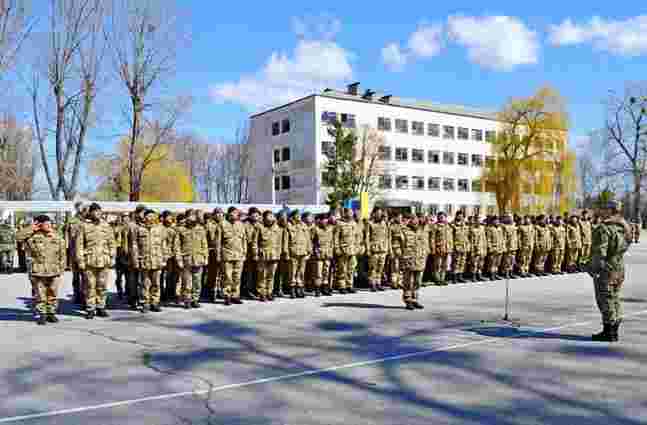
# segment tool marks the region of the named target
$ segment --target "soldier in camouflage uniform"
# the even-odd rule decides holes
[[[207,265],[208,257],[208,244],[206,230],[199,222],[199,218],[197,212],[193,210],[188,210],[185,215],[184,224],[177,228],[175,254],[178,267],[180,271],[181,285],[181,297],[184,303],[184,309],[200,308],[200,299],[203,267]]]
[[[124,293],[124,288],[123,283],[127,278],[127,273],[129,261],[128,254],[128,248],[126,245],[128,242],[127,229],[128,215],[118,217],[113,223],[113,226],[116,250],[115,279],[115,285],[117,289],[119,300],[123,299]]]
[[[592,240],[592,225],[590,216],[588,211],[584,210],[581,217],[580,222],[581,235],[582,243],[582,248],[579,259],[579,270],[584,271],[586,266],[590,260],[590,256]]]
[[[352,289],[359,283],[360,279],[359,278],[363,268],[365,256],[365,243],[364,230],[366,225],[365,221],[359,218],[356,211],[353,216],[353,220],[355,224],[355,254],[351,260],[351,268],[353,276],[353,282]]]
[[[588,268],[589,274],[593,277],[597,304],[602,316],[603,330],[599,333],[592,336],[593,341],[605,341],[609,342],[618,341],[618,335],[619,327],[622,321],[622,308],[620,300],[620,292],[625,278],[624,255],[632,242],[631,227],[620,215],[620,205],[614,201],[610,201],[600,213],[603,218],[602,223],[594,230],[590,264]]]
[[[316,260],[310,255],[306,263],[304,278],[304,285],[306,289],[310,290],[314,290],[315,284]],[[315,229],[315,218],[313,214],[307,211],[302,214],[302,221],[305,225],[309,231],[311,242],[314,237],[313,233]]]
[[[386,258],[390,253],[391,236],[384,212],[381,208],[375,208],[373,212],[373,220],[367,224],[365,234],[365,251],[368,256],[369,280],[369,285],[372,291],[383,291],[382,282]]]
[[[401,227],[403,226],[401,213],[396,213],[390,224],[390,233],[391,239],[390,244],[391,248],[390,259],[390,275],[389,280],[393,289],[400,289],[402,282],[402,272],[400,264],[402,253],[402,239]]]
[[[506,249],[506,240],[502,229],[499,224],[499,218],[495,216],[491,216],[489,224],[486,228],[486,235],[488,243],[488,268],[490,279],[493,281],[501,278],[499,272],[502,256]]]
[[[409,215],[406,219],[407,224],[400,229],[402,236],[402,267],[404,271],[403,288],[403,300],[408,310],[421,309],[425,307],[418,302],[418,291],[422,273],[424,269],[428,252],[428,235],[424,227],[419,224],[417,216]]]
[[[259,229],[258,234],[258,259],[259,271],[257,285],[257,291],[260,302],[273,301],[274,283],[275,275],[278,263],[284,250],[283,241],[284,243],[283,233],[282,229],[276,224],[276,219],[270,210],[263,212],[263,223]]]
[[[517,259],[518,267],[521,277],[530,277],[529,270],[535,244],[535,229],[532,223],[530,216],[525,216],[522,224],[518,228],[519,249]]]
[[[312,258],[316,261],[315,266],[315,296],[322,294],[328,296],[332,295],[332,290],[330,278],[331,266],[331,262],[333,258],[334,251],[333,246],[333,237],[334,227],[329,225],[328,216],[322,215],[318,218],[313,234],[313,253]]]
[[[636,219],[632,224],[632,238],[634,243],[639,243],[640,238],[641,228],[640,220]]]
[[[247,238],[247,233],[244,226],[240,221],[239,210],[234,207],[229,207],[227,214],[227,219],[222,222],[221,227],[221,237],[216,247],[221,256],[218,260],[223,263],[224,273],[224,284],[223,293],[225,305],[236,304],[242,304],[243,302],[240,297],[240,286],[243,263],[246,257],[249,244]]]
[[[551,265],[551,272],[554,274],[562,274],[562,268],[566,246],[566,228],[562,222],[562,218],[559,216],[555,218],[555,223],[550,228],[552,236],[552,248],[549,257],[549,262]]]
[[[128,255],[129,261],[127,277],[127,285],[128,303],[132,309],[137,309],[140,300],[141,280],[141,271],[137,268],[138,264],[132,262],[132,256]],[[146,210],[146,206],[139,204],[135,209],[128,224],[127,233],[127,245],[128,247],[132,246],[133,240],[139,226],[142,225],[144,220],[143,215]]]
[[[275,297],[284,297],[284,288],[288,287],[290,283],[290,277],[289,273],[290,263],[289,254],[287,249],[287,245],[289,222],[287,213],[283,211],[278,214],[277,221],[278,226],[282,229],[284,249],[279,262],[275,280]]]
[[[258,280],[258,273],[259,269],[258,260],[258,231],[263,224],[261,222],[261,212],[255,207],[251,207],[248,211],[248,215],[245,221],[241,220],[245,226],[248,244],[247,251],[247,257],[243,267],[243,280],[244,284],[241,291],[244,296],[250,299],[257,299],[255,293]]]
[[[578,216],[572,216],[569,221],[566,231],[567,235],[566,240],[566,270],[570,273],[574,273],[578,271],[578,264],[580,252],[582,250],[581,231],[577,217]]]
[[[207,223],[206,227],[209,250],[209,256],[207,270],[207,297],[211,302],[215,303],[217,298],[222,296],[222,280],[224,275],[222,262],[217,259],[222,256],[217,250],[218,242],[221,238],[221,225],[224,220],[224,213],[221,208],[216,208]]]
[[[77,203],[77,214],[69,220],[65,227],[65,231],[68,248],[68,257],[72,272],[73,299],[73,303],[85,307],[85,298],[84,289],[87,285],[85,283],[85,275],[78,267],[76,260],[76,243],[78,234],[82,223],[85,219],[87,215],[87,208]]]
[[[162,225],[158,224],[156,215],[153,210],[147,210],[144,215],[144,225],[138,227],[133,239],[129,252],[132,257],[132,262],[138,264],[137,269],[142,271],[142,312],[146,313],[149,311],[160,312],[160,279],[161,269],[166,265],[165,254],[166,231]]]
[[[161,301],[165,303],[173,302],[177,303],[177,285],[179,277],[179,273],[175,256],[176,239],[175,218],[170,211],[164,211],[161,215],[161,224],[164,230],[163,257],[163,261],[164,265],[160,274]]]
[[[13,272],[14,254],[16,250],[16,232],[7,218],[0,226],[0,273],[4,273],[9,274]]]
[[[453,229],[447,221],[444,211],[438,214],[438,220],[433,229],[433,236],[430,234],[430,241],[433,245],[432,246],[431,254],[433,257],[434,264],[433,268],[434,272],[434,280],[437,285],[447,285],[446,278],[446,274],[449,260],[449,256],[452,252],[454,247],[453,240]]]
[[[469,239],[470,228],[464,221],[464,215],[463,211],[458,211],[455,217],[454,223],[452,224],[453,232],[453,248],[452,274],[453,272],[452,280],[454,284],[459,283],[465,283],[466,281],[463,276],[468,256],[471,250],[470,237]]]
[[[472,281],[475,282],[484,280],[482,276],[483,267],[487,254],[487,239],[484,225],[479,220],[478,216],[472,216],[470,220],[470,228],[469,235],[471,247],[470,256],[470,268],[472,275]]]
[[[33,304],[35,311],[38,315],[37,324],[42,325],[59,322],[56,316],[58,306],[58,287],[60,283],[60,277],[64,273],[67,261],[66,256],[67,245],[64,239],[51,226],[50,218],[44,214],[34,218],[34,225],[20,230],[19,237],[24,243],[32,261],[30,275],[30,279],[32,286],[32,293],[35,297]]]
[[[552,233],[547,225],[547,221],[545,215],[541,215],[537,218],[537,222],[535,226],[535,243],[533,269],[536,276],[546,276],[545,267],[548,254],[552,249]]]
[[[309,228],[302,222],[299,212],[296,209],[291,215],[291,222],[287,229],[287,249],[290,260],[290,280],[291,298],[305,298],[305,293],[304,288],[305,270],[307,262],[312,250],[312,236]]]
[[[342,212],[342,219],[335,225],[333,242],[336,265],[336,277],[337,285],[340,293],[354,293],[353,284],[352,258],[356,255],[357,237],[357,232],[352,210],[348,208],[344,208]]]
[[[101,219],[102,214],[101,207],[94,202],[88,209],[88,219],[81,224],[76,243],[76,258],[79,269],[84,272],[86,285],[86,301],[87,319],[93,319],[95,314],[100,317],[109,317],[106,310],[107,292],[107,282],[109,270],[113,265],[116,257],[116,250],[113,231],[108,224]]]
[[[513,216],[508,215],[503,218],[503,225],[501,228],[505,241],[505,249],[502,258],[501,267],[504,278],[510,279],[514,268],[516,256],[519,246],[517,229],[512,217]]]

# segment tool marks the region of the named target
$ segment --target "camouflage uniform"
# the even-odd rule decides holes
[[[501,268],[504,276],[509,278],[514,269],[514,263],[519,246],[517,229],[515,224],[511,223],[502,225],[502,230],[505,240],[505,251],[502,256]]]
[[[222,269],[222,262],[218,260],[220,253],[216,250],[217,242],[220,238],[221,225],[214,217],[213,219],[208,220],[206,226],[209,254],[207,270],[207,282],[209,298],[214,302],[222,285],[223,270]]]
[[[127,279],[127,274],[129,261],[127,244],[129,240],[127,236],[127,227],[122,224],[116,224],[113,229],[116,249],[115,272],[115,285],[117,289],[119,298],[122,298],[124,294],[124,288],[123,284]]]
[[[372,290],[382,289],[381,287],[385,264],[387,256],[390,252],[391,236],[388,224],[384,221],[370,221],[366,227],[365,238],[365,251],[368,256],[369,280],[369,284]]]
[[[126,282],[127,286],[128,302],[132,308],[136,308],[140,300],[141,280],[141,271],[137,268],[138,264],[133,261],[132,256],[127,253],[129,260],[128,269]],[[127,225],[126,233],[127,237],[126,246],[130,249],[134,242],[139,225],[136,221],[138,217],[134,217]]]
[[[449,223],[438,223],[434,224],[433,236],[430,235],[430,240],[433,245],[432,251],[434,266],[434,281],[439,285],[446,285],[446,274],[448,265],[449,257],[453,250],[454,245],[453,236],[453,229]]]
[[[66,256],[67,245],[64,238],[60,237],[58,233],[53,230],[49,235],[42,232],[35,232],[30,228],[26,228],[19,231],[19,238],[23,241],[31,259],[30,279],[32,286],[32,292],[35,296],[34,305],[35,311],[41,315],[54,315],[58,308],[58,287],[60,283],[60,276],[64,273],[67,261]]]
[[[331,262],[333,258],[334,251],[333,246],[333,238],[334,228],[331,226],[316,225],[313,231],[313,254],[312,258],[316,261],[315,266],[315,292],[317,295],[320,291],[329,296],[332,292],[330,285],[330,278]]]
[[[480,280],[483,269],[484,261],[487,255],[487,251],[488,247],[487,242],[485,227],[480,224],[471,224],[469,234],[471,247],[470,262],[470,269],[474,281]]]
[[[275,222],[270,225],[261,225],[258,232],[258,256],[259,274],[257,284],[257,292],[261,300],[272,299],[274,290],[274,279],[278,263],[284,250],[283,241],[284,243],[283,233],[282,229]]]
[[[428,253],[428,234],[424,226],[414,226],[408,225],[401,228],[403,246],[402,251],[402,267],[404,271],[403,290],[403,300],[408,309],[410,305],[418,305],[418,292],[421,274],[424,270]]]
[[[603,221],[594,231],[592,241],[591,261],[588,272],[594,277],[595,295],[598,307],[601,313],[604,329],[602,333],[593,336],[593,340],[608,341],[618,341],[618,328],[622,319],[622,308],[620,300],[620,292],[625,278],[624,255],[628,249],[631,242],[631,226],[619,216],[613,216]]]
[[[363,220],[354,220],[355,228],[355,239],[354,243],[355,247],[355,255],[353,255],[351,259],[352,281],[353,283],[351,287],[354,287],[356,283],[357,277],[359,273],[360,260],[362,259],[365,254],[364,231],[365,226]]]
[[[464,273],[468,254],[471,250],[470,237],[469,239],[470,228],[466,223],[460,222],[462,223],[455,223],[451,226],[453,229],[453,254],[452,269],[454,276],[454,284],[458,281],[464,282],[462,275]]]
[[[527,276],[529,272],[535,243],[535,229],[533,225],[524,223],[518,227],[519,251],[518,250],[517,261],[519,270],[522,276]]]
[[[289,223],[285,217],[285,219],[280,216],[277,221],[277,223],[281,229],[283,241],[284,251],[279,262],[276,275],[276,296],[283,296],[283,292],[284,288],[288,287],[290,283],[290,263],[289,254],[287,249],[288,231]]]
[[[390,282],[393,289],[399,289],[402,284],[402,271],[400,265],[402,253],[402,229],[403,225],[400,223],[394,222],[390,224],[389,232],[391,237],[390,244],[391,248],[390,259]]]
[[[184,302],[186,308],[189,304],[196,307],[200,299],[203,267],[207,265],[208,257],[208,244],[206,230],[203,226],[197,223],[191,223],[188,221],[176,228],[175,255],[177,264],[179,269],[181,284],[180,297]]]
[[[290,259],[290,286],[294,289],[298,289],[299,295],[304,288],[305,270],[308,258],[312,250],[312,235],[307,225],[301,222],[292,222],[287,229],[288,235],[287,244],[287,248]]]
[[[247,233],[243,224],[238,221],[223,220],[221,226],[221,237],[216,247],[217,252],[222,256],[218,259],[223,262],[224,272],[224,284],[223,293],[226,304],[231,300],[237,303],[240,302],[240,292],[241,276],[244,259],[246,258],[248,246]]]
[[[502,228],[497,225],[490,225],[486,227],[486,235],[488,242],[488,269],[491,279],[497,279],[502,256],[506,249],[506,241]]]
[[[16,233],[13,227],[9,223],[0,224],[0,272],[9,273],[13,271],[14,255],[16,248]]]
[[[180,286],[178,286],[179,276],[179,270],[175,253],[177,241],[177,231],[175,226],[171,223],[164,223],[164,242],[163,246],[164,252],[164,266],[162,271],[162,275],[160,279],[164,281],[164,293],[162,293],[162,299],[165,301],[172,301],[177,302],[179,299],[180,291]]]
[[[550,227],[552,238],[552,249],[551,249],[549,262],[551,265],[551,273],[561,273],[563,263],[566,244],[566,230],[564,226],[560,224],[556,224]]]
[[[116,251],[113,232],[109,225],[103,221],[97,221],[86,220],[80,226],[76,241],[76,260],[79,268],[85,274],[86,308],[89,314],[95,310],[105,311],[107,298],[107,285],[108,273],[114,262]]]
[[[548,226],[539,226],[535,226],[535,241],[534,258],[533,267],[535,272],[539,274],[544,274],[545,267],[548,253],[552,250],[552,234]]]
[[[581,238],[580,227],[577,223],[572,225],[572,223],[567,225],[566,250],[566,267],[569,272],[575,272],[578,265],[579,255],[582,248],[582,243]]]
[[[580,265],[582,267],[587,264],[590,260],[591,253],[592,235],[592,225],[590,221],[582,219],[579,223],[581,234],[582,248],[579,259]],[[634,242],[638,242],[637,238]]]
[[[339,220],[335,226],[333,243],[336,262],[336,280],[338,289],[343,292],[347,290],[352,290],[353,286],[353,281],[352,258],[356,255],[357,241],[357,236],[356,223],[352,220],[349,221]]]
[[[259,270],[258,257],[258,233],[262,224],[259,222],[254,222],[250,220],[244,223],[248,243],[246,260],[243,266],[243,274],[244,284],[243,295],[252,297],[258,283],[258,274]]]
[[[142,275],[142,301],[144,312],[150,308],[157,309],[160,303],[160,278],[161,270],[165,265],[165,242],[166,231],[162,225],[148,223],[138,227],[134,236],[130,250],[131,261],[137,264],[137,269],[141,271]]]
[[[66,236],[68,251],[67,250],[68,260],[73,275],[72,277],[73,293],[74,303],[80,305],[85,303],[85,297],[84,288],[87,286],[85,282],[85,275],[78,267],[76,252],[77,239],[82,223],[80,216],[76,216],[71,218],[65,227]]]

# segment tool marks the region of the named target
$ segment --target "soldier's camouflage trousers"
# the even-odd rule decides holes
[[[399,289],[402,285],[402,278],[403,280],[402,271],[400,265],[400,258],[393,255],[391,255],[390,260],[390,282],[393,289]]]
[[[329,277],[330,272],[331,262],[330,260],[317,260],[315,263],[315,273],[314,284],[316,288],[329,288],[330,276]]]
[[[284,259],[279,261],[275,279],[275,286],[278,293],[282,293],[285,288],[289,285],[289,272],[290,264],[288,259]]]
[[[139,303],[141,295],[141,271],[130,267],[129,268],[126,275],[126,283],[127,287],[126,291],[128,295],[128,302],[130,306],[135,307]]]
[[[0,270],[3,271],[13,271],[14,255],[13,251],[1,251],[0,254]]]
[[[305,271],[307,260],[307,256],[294,256],[290,258],[290,286],[295,287],[304,288]]]
[[[418,291],[421,279],[422,271],[410,270],[404,270],[403,289],[403,300],[405,304],[409,302],[417,299],[417,291]]]
[[[340,256],[336,258],[336,286],[340,289],[348,289],[353,287],[353,272],[352,268],[353,256]]]
[[[179,291],[180,287],[178,284],[179,278],[179,271],[175,258],[171,258],[167,260],[166,267],[162,271],[160,277],[160,286],[162,289],[161,299],[166,302],[175,302],[179,297]]]
[[[446,274],[449,260],[449,256],[445,254],[446,255],[435,255],[433,258],[433,270],[434,280],[437,284],[441,284],[445,283],[446,279]]]
[[[466,264],[467,258],[467,253],[463,252],[454,252],[453,257],[452,265],[452,269],[453,273],[458,273],[458,274],[466,272],[465,271]]]
[[[595,296],[602,318],[603,324],[614,324],[622,319],[623,314],[620,299],[620,293],[624,280],[624,273],[619,272],[617,273],[604,273],[594,279]]]
[[[591,246],[590,244],[586,244],[582,246],[582,247],[579,258],[579,264],[582,265],[586,264],[590,261],[591,251]]]
[[[528,273],[530,269],[530,265],[532,258],[532,250],[527,249],[523,249],[518,252],[517,257],[517,262],[520,273]]]
[[[471,253],[470,260],[469,262],[470,266],[470,272],[474,274],[481,274],[483,270],[484,258],[485,257],[478,254]]]
[[[73,290],[74,304],[81,304],[85,303],[86,297],[86,293],[85,293],[87,286],[86,280],[86,276],[84,272],[79,270],[78,269],[74,263],[72,267],[73,273],[72,280]]]
[[[498,273],[501,263],[502,258],[502,254],[498,253],[488,254],[488,272],[493,275]]]
[[[566,267],[571,268],[572,268],[579,264],[578,261],[579,260],[580,248],[567,248],[566,253],[566,257],[565,261],[566,263]]]
[[[39,277],[31,276],[32,292],[35,297],[34,302],[34,308],[36,312],[42,315],[45,314],[54,314],[57,312],[58,304],[57,296],[60,279],[59,277]]]
[[[180,271],[181,285],[180,297],[185,303],[194,301],[198,302],[200,298],[202,281],[202,267],[185,267]]]
[[[257,291],[258,295],[267,297],[273,294],[274,286],[274,279],[278,264],[278,261],[260,261],[257,263],[259,268],[258,272]]]
[[[160,304],[160,294],[161,290],[160,285],[160,278],[161,270],[142,270],[142,302],[143,306],[148,307],[152,305],[157,306]]]
[[[545,267],[548,254],[547,252],[543,251],[535,251],[533,265],[534,271],[539,272],[544,272]]]
[[[315,287],[316,271],[316,265],[317,261],[311,258],[307,260],[305,268],[304,285],[309,288]]]
[[[550,257],[549,262],[551,265],[551,271],[554,273],[562,272],[561,271],[564,260],[564,251],[560,249],[556,250],[552,250],[549,256]]]
[[[503,254],[502,255],[501,263],[500,268],[503,273],[510,273],[513,271],[516,255],[516,251],[510,251]]]
[[[214,251],[210,249],[209,255],[209,259],[207,269],[207,292],[210,298],[214,298],[217,293],[222,290],[223,280],[224,274],[222,264],[222,262],[216,261],[216,256]]]
[[[226,261],[224,264],[224,280],[223,295],[228,298],[235,299],[240,299],[240,292],[241,276],[243,265],[243,261]]]
[[[107,268],[88,268],[84,271],[86,287],[85,289],[86,295],[86,308],[88,312],[97,309],[106,309],[108,270]]]
[[[377,254],[371,254],[368,258],[368,273],[369,285],[374,286],[380,286],[382,282],[382,278],[384,273],[384,269],[386,260],[386,253],[379,253]]]

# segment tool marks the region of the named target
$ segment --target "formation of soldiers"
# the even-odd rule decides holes
[[[0,274],[9,274],[13,272],[14,256],[17,246],[16,233],[8,218],[0,223]]]
[[[55,322],[56,293],[59,278],[68,266],[73,272],[74,302],[85,310],[87,318],[108,317],[107,304],[109,269],[115,268],[117,297],[143,313],[160,312],[163,305],[175,305],[187,309],[200,308],[200,302],[221,299],[225,305],[241,304],[245,298],[267,303],[279,297],[304,298],[309,293],[317,297],[356,292],[356,286],[365,285],[372,291],[402,290],[405,307],[411,310],[424,308],[418,298],[419,288],[429,282],[438,285],[582,272],[591,255],[592,230],[596,223],[585,210],[581,215],[523,217],[508,215],[481,220],[475,216],[467,218],[460,210],[451,222],[445,214],[421,215],[394,213],[389,218],[383,209],[375,208],[369,220],[360,220],[350,208],[322,215],[296,211],[275,214],[252,207],[245,214],[232,206],[226,212],[216,208],[211,214],[192,209],[178,215],[165,210],[160,214],[140,204],[132,213],[116,216],[110,223],[99,205],[95,203],[86,207],[78,206],[78,213],[58,232],[53,230],[48,216],[36,217],[34,225],[19,230],[17,239],[26,246],[31,265],[30,273],[38,323]]]

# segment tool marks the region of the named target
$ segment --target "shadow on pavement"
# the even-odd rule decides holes
[[[590,336],[557,333],[551,332],[536,331],[505,326],[488,326],[486,327],[478,327],[467,329],[467,331],[473,332],[479,335],[495,338],[535,339],[553,339],[569,341],[574,341],[591,342]]]
[[[352,308],[375,309],[389,309],[406,310],[405,306],[397,306],[376,304],[366,303],[345,303],[340,302],[336,303],[326,303],[322,304],[322,307],[339,307]]]

